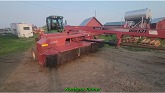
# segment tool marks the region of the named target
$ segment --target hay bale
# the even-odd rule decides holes
[[[154,43],[154,47],[155,46],[157,47],[161,45],[160,41],[158,40],[157,39]]]
[[[154,45],[154,42],[157,40],[152,40],[148,43],[151,45]]]
[[[148,38],[145,42],[145,44],[147,44],[152,40],[149,39]]]
[[[143,45],[145,43],[147,39],[143,39],[141,42]]]
[[[139,39],[139,37],[134,37],[132,42],[135,43],[137,43]]]

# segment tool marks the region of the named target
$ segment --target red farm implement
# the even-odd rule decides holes
[[[81,55],[82,54],[88,53],[88,52],[97,50],[98,48],[103,46],[104,43],[108,43],[110,45],[115,45],[114,43],[106,42],[102,39],[96,39],[95,37],[102,34],[116,34],[117,40],[117,48],[118,46],[126,44],[134,45],[136,44],[121,42],[123,41],[123,37],[124,35],[128,35],[132,37],[130,38],[139,37],[149,37],[155,40],[154,38],[158,38],[163,39],[165,38],[165,30],[159,30],[139,29],[114,29],[102,27],[95,27],[77,26],[66,26],[65,28],[65,32],[61,33],[51,34],[44,34],[43,32],[39,32],[40,34],[38,40],[36,44],[36,51],[34,52],[33,53],[34,58],[37,59],[42,66],[46,65],[47,67],[51,67],[57,64],[65,62]],[[157,48],[157,47],[153,45],[154,46],[146,46],[152,48]],[[144,45],[139,45],[145,47],[147,47]]]
[[[72,33],[68,34],[68,33],[45,34],[42,32],[40,32],[40,35],[36,44],[36,51],[33,51],[33,58],[38,59],[39,63],[42,65],[46,65],[48,67],[54,66],[56,64],[62,63],[69,60],[79,56],[82,54],[88,53],[88,52],[97,50],[100,47],[102,47],[102,45],[101,43],[91,42],[83,41],[86,39],[96,41],[104,41],[101,39],[94,39],[94,35],[95,36],[98,34],[87,32],[82,31],[77,33]]]
[[[38,34],[38,38],[36,38],[36,47],[33,49],[32,54],[34,59],[38,61],[40,65],[49,67],[53,67],[54,65],[62,63],[72,59],[86,53],[97,50],[99,48],[103,47],[104,44],[114,45],[118,47],[123,45],[144,47],[153,48],[165,49],[165,48],[160,41],[165,38],[165,29],[151,29],[148,27],[150,16],[144,17],[146,16],[141,15],[135,16],[135,18],[132,17],[127,15],[126,19],[129,21],[132,20],[134,21],[134,24],[128,25],[124,28],[119,28],[102,26],[98,27],[92,26],[63,26],[63,17],[61,16],[51,16],[47,17],[46,21],[47,25],[47,29],[49,33],[44,33],[43,31],[38,30],[39,36]],[[107,41],[105,43],[104,39],[99,39],[98,36],[101,35],[112,35],[110,34],[115,34],[117,39],[116,41],[118,41],[116,43]],[[51,33],[49,32],[54,32],[59,32],[61,33]],[[149,11],[147,10],[143,10],[142,12],[145,11]],[[127,14],[131,15],[130,13]]]

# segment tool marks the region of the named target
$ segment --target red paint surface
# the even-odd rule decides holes
[[[102,24],[98,21],[96,20],[98,19],[92,18],[87,24],[86,26],[102,26]]]
[[[37,43],[37,53],[38,59],[40,64],[43,65],[45,64],[45,59],[47,55],[53,55],[67,51],[68,51],[82,47],[88,46],[93,42],[86,42],[81,40],[85,39],[89,39],[87,40],[94,39],[94,35],[95,36],[102,34],[116,34],[118,41],[117,45],[118,47],[121,43],[121,40],[123,35],[138,36],[142,36],[156,38],[165,38],[165,30],[156,29],[158,30],[156,30],[158,34],[156,34],[154,35],[149,33],[149,30],[151,29],[142,29],[147,31],[145,33],[133,32],[129,32],[130,29],[112,29],[107,28],[99,26],[100,27],[84,26],[66,26],[65,28],[65,32],[56,34],[44,34],[42,31],[39,36],[39,40]],[[49,45],[44,47],[43,48],[42,44],[46,44],[45,43]],[[135,28],[137,29],[132,29],[135,30],[143,30],[141,29]],[[127,31],[120,31],[121,30],[129,30]],[[120,30],[118,31],[116,30]]]
[[[157,29],[165,29],[165,19],[157,23],[156,28]]]

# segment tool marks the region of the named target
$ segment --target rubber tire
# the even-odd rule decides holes
[[[36,49],[34,48],[32,48],[31,54],[34,61],[38,60],[37,59],[36,53]]]
[[[56,64],[57,66],[57,55],[55,56],[47,56],[45,62],[46,67],[49,68],[53,68]]]

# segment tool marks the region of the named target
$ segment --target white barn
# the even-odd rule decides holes
[[[28,37],[26,38],[31,37],[33,36],[32,24],[18,23],[12,23],[10,24],[11,30],[11,32],[15,35],[19,37]]]

